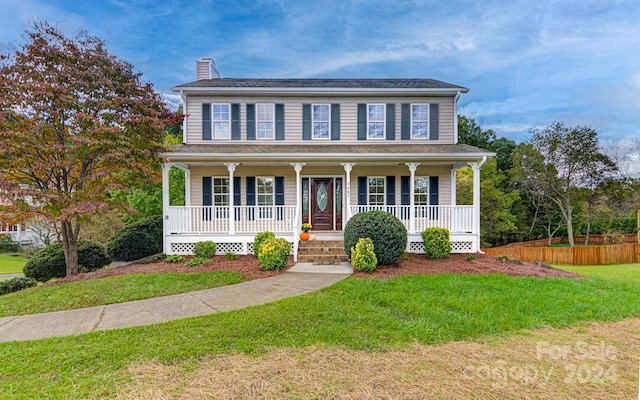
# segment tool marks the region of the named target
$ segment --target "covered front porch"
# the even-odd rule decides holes
[[[484,159],[472,161],[391,162],[387,161],[339,162],[257,162],[245,160],[241,162],[180,161],[165,163],[163,171],[164,251],[168,254],[191,254],[194,244],[208,239],[217,243],[219,255],[229,252],[240,254],[251,254],[255,233],[269,231],[292,242],[293,254],[297,260],[300,226],[305,221],[313,224],[312,234],[319,238],[333,240],[342,240],[344,226],[353,215],[372,210],[380,210],[391,213],[401,220],[408,232],[408,252],[423,253],[421,232],[430,227],[440,227],[450,229],[453,252],[467,253],[479,251],[479,172]],[[200,181],[206,182],[206,174],[222,177],[221,171],[226,172],[228,205],[208,205],[206,199],[199,201],[204,190]],[[469,165],[474,170],[474,205],[457,205],[455,178],[457,169]],[[169,169],[173,166],[185,171],[186,196],[184,206],[169,205]],[[273,177],[273,205],[261,205],[253,198],[260,196],[260,190],[253,192],[252,188],[257,174]],[[439,198],[428,192],[422,197],[419,186],[421,175],[439,176],[440,188]],[[372,182],[377,179],[385,189],[379,194]],[[371,204],[377,199],[383,204]]]

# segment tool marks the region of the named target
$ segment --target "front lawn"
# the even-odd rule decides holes
[[[407,276],[385,280],[350,278],[318,292],[245,309],[147,326],[26,342],[0,343],[0,357],[10,362],[0,363],[0,397],[45,398],[114,397],[119,388],[131,382],[130,367],[152,363],[174,366],[182,374],[192,373],[204,356],[240,353],[259,355],[272,348],[320,346],[324,348],[335,347],[369,351],[384,351],[404,349],[413,344],[438,344],[459,340],[475,341],[488,337],[500,337],[546,326],[559,327],[578,326],[590,321],[612,321],[640,316],[640,286],[603,278],[582,279],[511,277],[499,274],[479,275],[444,274]]]
[[[83,280],[45,287],[36,287],[0,296],[0,317],[27,314],[67,310],[171,295],[238,283],[243,280],[243,275],[237,272],[221,271],[212,271],[208,272],[188,273],[138,274],[121,275],[94,279]]]
[[[596,278],[613,279],[617,279],[632,283],[640,284],[640,263],[633,264],[622,264],[602,265],[584,266],[562,265],[556,266],[557,268],[587,276]]]
[[[27,261],[27,259],[22,257],[3,254],[0,254],[0,275],[5,274],[23,273],[23,268]]]

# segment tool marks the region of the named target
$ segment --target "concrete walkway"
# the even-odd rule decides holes
[[[16,273],[14,274],[0,274],[0,280],[5,279],[9,279],[17,277],[20,277],[25,276],[21,273]]]
[[[233,310],[312,292],[329,286],[349,276],[353,271],[348,263],[333,265],[316,265],[299,263],[287,271],[277,276],[249,281],[233,285],[174,295],[130,302],[65,311],[0,318],[0,342],[39,339],[85,333],[95,331],[154,324],[182,318],[192,317]]]

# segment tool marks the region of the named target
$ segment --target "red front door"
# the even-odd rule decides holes
[[[311,222],[314,230],[334,230],[334,196],[333,194],[334,178],[311,178],[311,197],[310,195]]]

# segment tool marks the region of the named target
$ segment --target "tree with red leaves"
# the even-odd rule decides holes
[[[141,74],[134,72],[131,64],[108,53],[103,41],[84,32],[68,37],[46,22],[36,22],[24,32],[25,44],[13,53],[0,56],[0,191],[6,197],[0,208],[0,220],[25,219],[41,216],[56,226],[64,249],[67,276],[79,273],[77,243],[81,227],[93,215],[121,205],[118,199],[108,194],[111,189],[127,190],[138,182],[148,181],[160,168],[164,136],[164,120],[169,113],[165,104],[150,84],[141,82]]]

